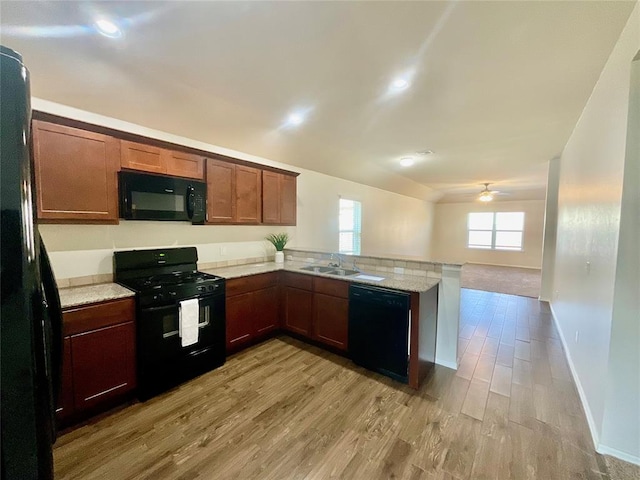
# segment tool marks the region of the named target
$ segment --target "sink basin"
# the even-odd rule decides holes
[[[336,268],[331,271],[327,272],[325,273],[327,273],[340,276],[348,276],[360,274],[360,272],[356,270],[355,270]]]
[[[300,268],[301,270],[310,271],[316,273],[331,273],[335,268],[336,267],[320,266],[311,265],[309,266],[302,267]]]

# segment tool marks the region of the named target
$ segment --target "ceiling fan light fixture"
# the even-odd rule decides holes
[[[409,167],[413,165],[414,165],[415,161],[413,157],[402,157],[400,160],[400,165],[403,167]]]
[[[480,202],[489,202],[493,200],[493,196],[491,192],[487,191],[485,191],[481,193],[478,198]]]

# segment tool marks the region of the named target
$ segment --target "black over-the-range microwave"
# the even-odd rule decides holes
[[[206,183],[191,179],[141,173],[122,171],[119,174],[119,206],[120,218],[135,220],[162,220],[189,221],[193,223],[204,223],[206,214]]]

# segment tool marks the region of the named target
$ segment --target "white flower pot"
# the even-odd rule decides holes
[[[284,263],[284,252],[282,251],[276,251],[275,256],[275,263],[280,264]]]

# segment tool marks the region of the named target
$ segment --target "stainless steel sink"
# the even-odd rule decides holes
[[[331,273],[335,268],[336,267],[321,266],[312,265],[308,266],[302,267],[300,268],[301,270],[310,271],[316,273]]]
[[[330,271],[325,273],[327,273],[339,276],[347,276],[356,275],[360,273],[362,273],[356,270],[347,269],[337,268]]]

